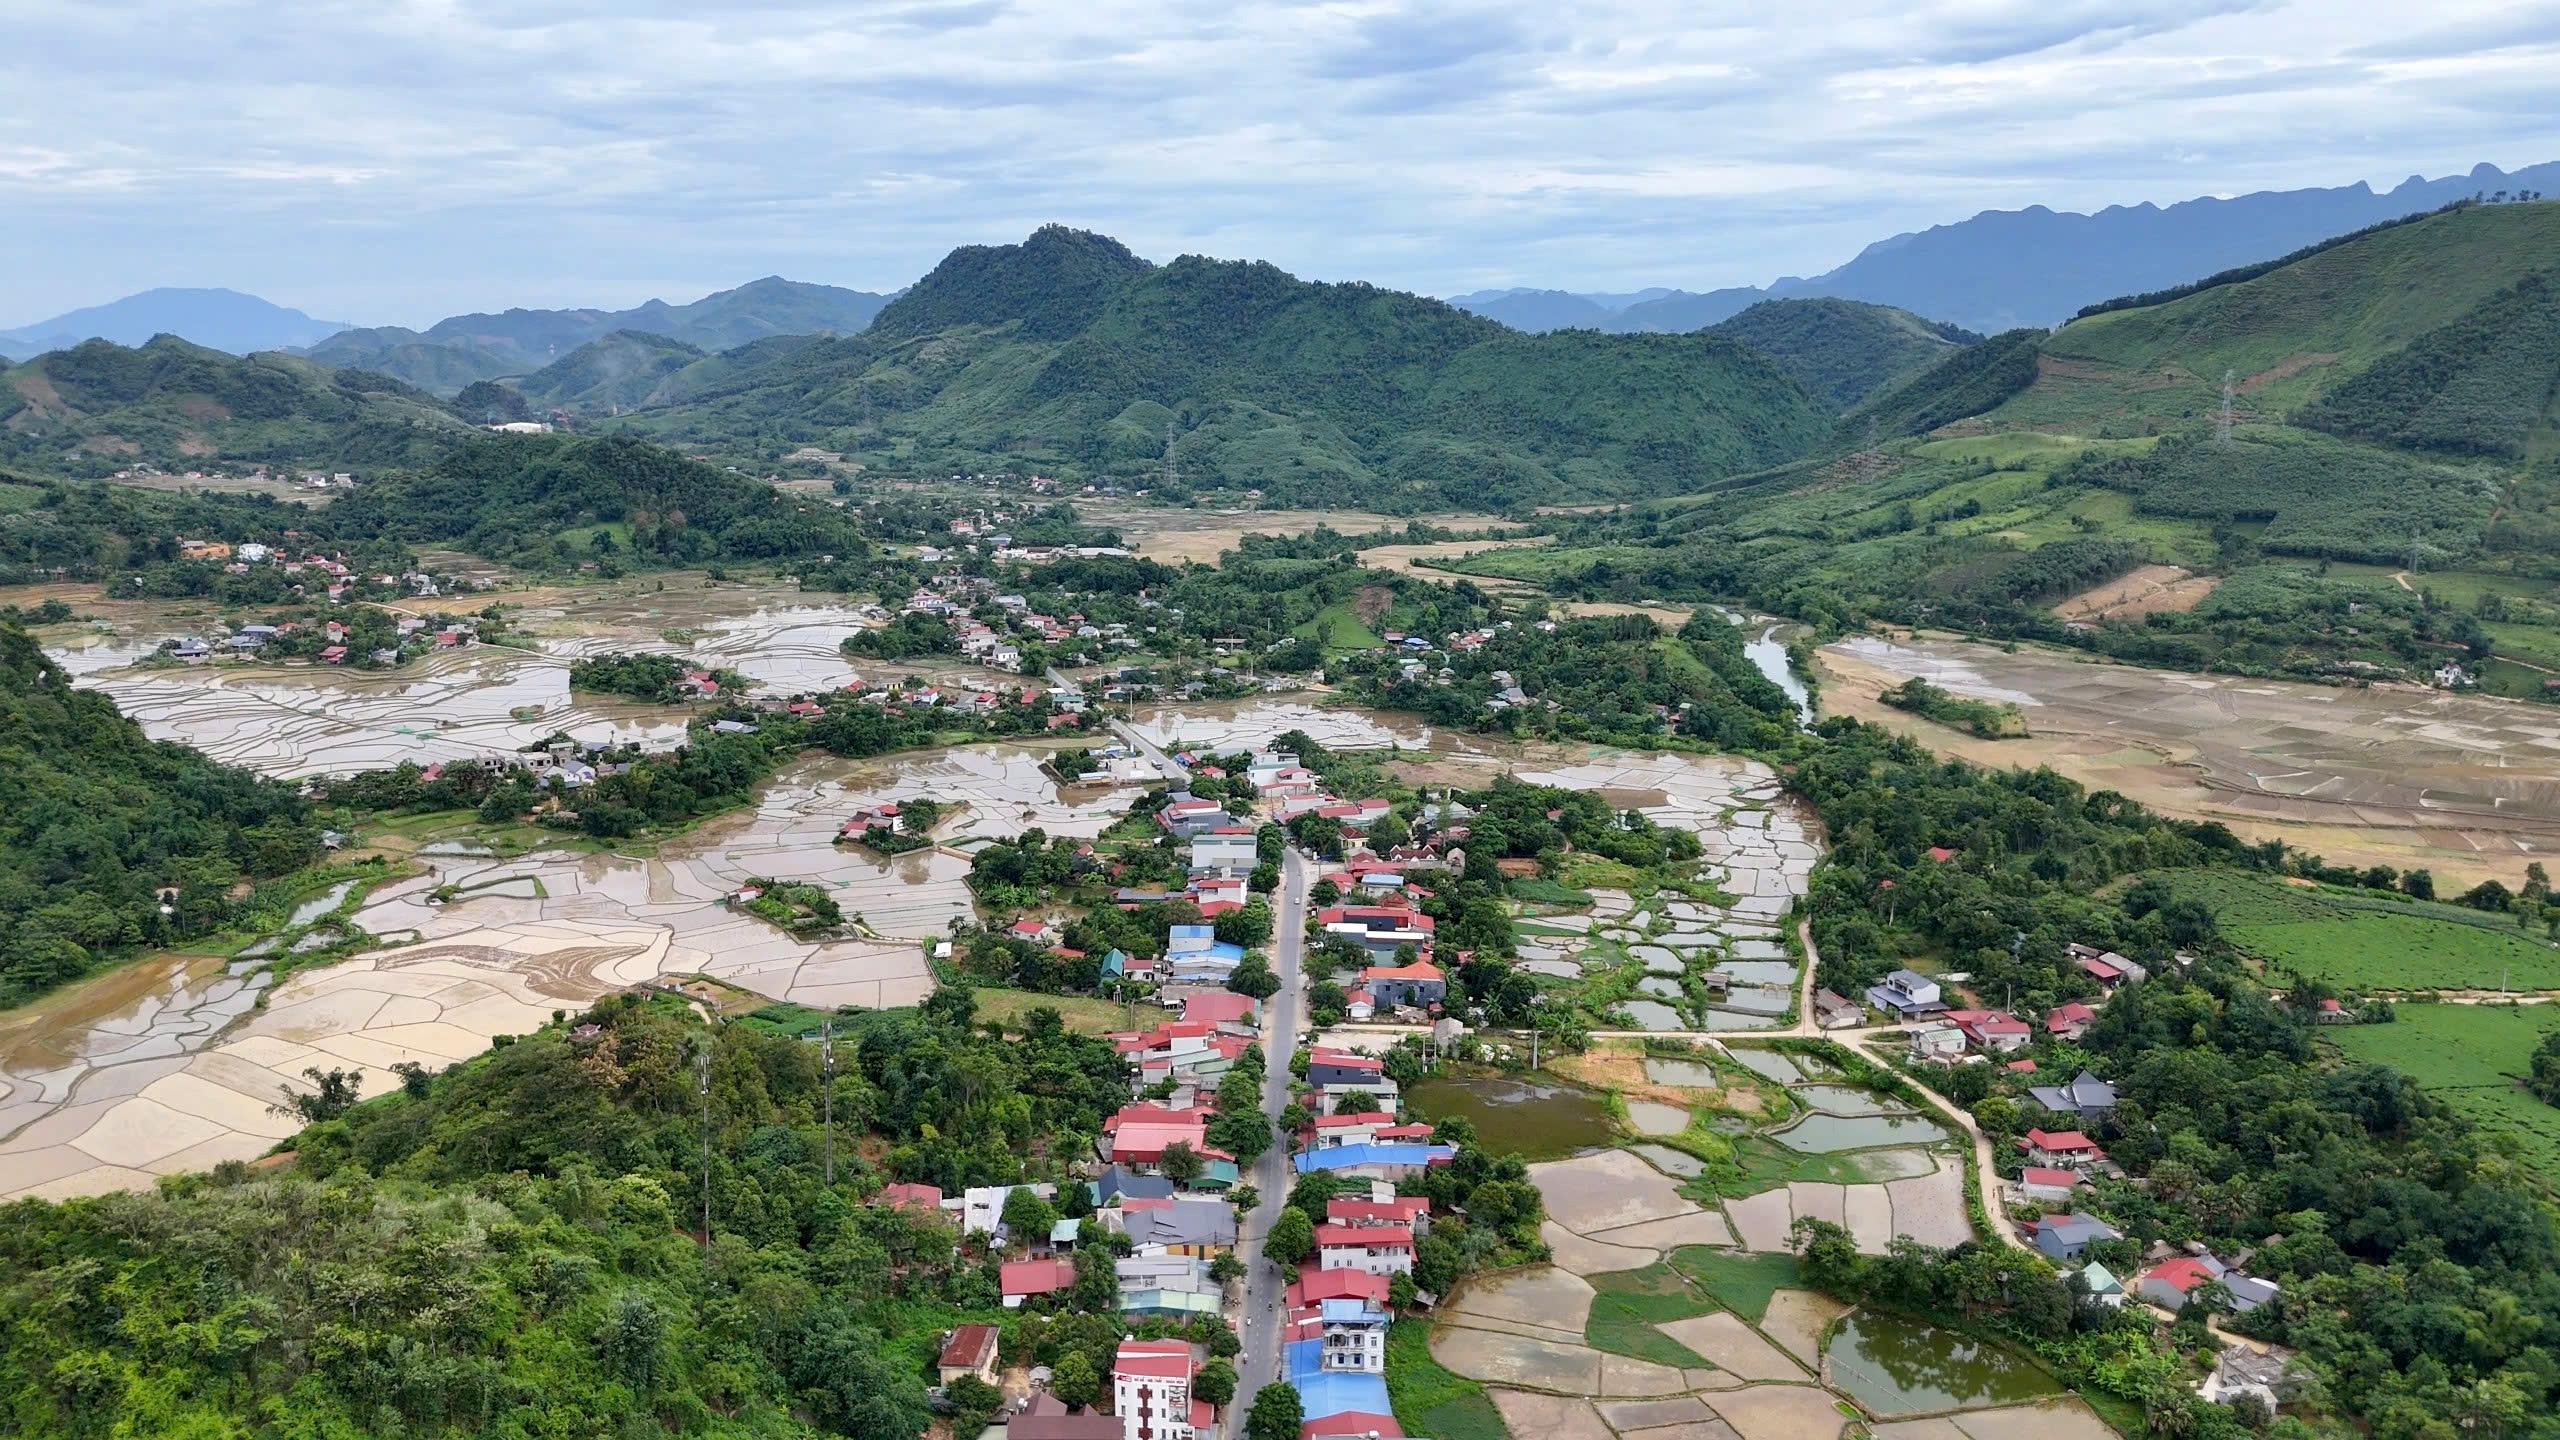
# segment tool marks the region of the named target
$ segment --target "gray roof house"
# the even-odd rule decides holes
[[[2063,1086],[2030,1086],[2031,1096],[2047,1110],[2076,1116],[2084,1121],[2102,1119],[2110,1113],[2117,1103],[2115,1087],[2085,1069]]]
[[[1177,1247],[1232,1246],[1238,1238],[1233,1206],[1224,1200],[1177,1197],[1168,1204],[1130,1212],[1125,1215],[1126,1230],[1133,1244],[1142,1249],[1149,1246]]]
[[[2095,1217],[2079,1211],[2068,1215],[2044,1217],[2036,1226],[2034,1240],[2036,1248],[2050,1259],[2059,1261],[2080,1259],[2092,1242],[2122,1238],[2122,1232]]]
[[[1143,1174],[1124,1166],[1115,1164],[1105,1167],[1089,1185],[1094,1199],[1099,1205],[1110,1205],[1123,1198],[1168,1199],[1174,1196],[1178,1188],[1172,1180],[1160,1175]]]
[[[1937,981],[1908,969],[1896,969],[1866,991],[1867,1002],[1876,1008],[1889,1011],[1903,1018],[1944,1010],[1941,988]]]

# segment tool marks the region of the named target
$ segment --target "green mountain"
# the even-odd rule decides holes
[[[100,476],[140,462],[167,468],[268,466],[373,469],[425,462],[468,436],[468,427],[420,390],[386,376],[358,370],[331,370],[308,360],[272,351],[239,358],[163,335],[136,349],[96,340],[0,369],[0,464],[31,475]]]
[[[378,327],[346,330],[312,347],[306,354],[315,362],[337,368],[363,369],[392,376],[433,394],[450,395],[478,381],[519,373],[523,368],[504,355],[458,345],[437,344],[404,327]]]
[[[1784,299],[1764,301],[1708,329],[1765,354],[1817,399],[1836,409],[1847,409],[1878,388],[1921,369],[1982,338],[1955,326],[1938,324],[1893,307],[1836,299]]]
[[[583,345],[559,361],[517,381],[515,386],[536,409],[558,408],[609,414],[660,402],[661,383],[705,356],[705,350],[670,337],[624,329]]]
[[[2495,693],[2540,697],[2560,662],[2560,316],[2551,277],[2560,267],[2560,203],[2469,205],[2388,225],[2165,293],[2099,306],[2056,333],[2018,329],[1971,346],[1872,394],[1841,417],[1820,455],[1719,484],[1711,505],[1676,500],[1568,524],[1560,547],[1480,559],[1482,573],[1518,572],[1571,595],[1733,598],[1837,624],[1882,617],[2047,639],[2142,663],[2321,679],[2427,676],[2452,657]],[[2061,619],[2046,607],[2148,561],[2205,573],[2219,585],[2190,611]]]
[[[1768,359],[1715,335],[1523,335],[1440,302],[1366,285],[1305,283],[1265,264],[1186,258],[1155,267],[1108,238],[1049,226],[1022,244],[957,250],[857,337],[773,343],[699,362],[665,382],[673,402],[621,422],[639,433],[826,445],[887,469],[1038,468],[1182,490],[1259,490],[1274,503],[1489,510],[1552,500],[1669,493],[1802,455],[1828,428],[1820,408]]]
[[[627,558],[647,563],[692,563],[715,559],[861,554],[867,547],[851,517],[837,506],[785,494],[768,484],[686,459],[665,448],[622,437],[593,438],[554,434],[485,436],[423,468],[371,483],[314,514],[309,528],[340,542],[390,541],[408,545],[449,545],[538,568],[569,560]]]

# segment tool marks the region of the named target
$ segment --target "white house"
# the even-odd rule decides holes
[[[1415,1260],[1411,1229],[1397,1225],[1353,1225],[1329,1223],[1316,1228],[1320,1268],[1356,1270],[1377,1276],[1411,1272]]]

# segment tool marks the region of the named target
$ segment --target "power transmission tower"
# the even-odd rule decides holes
[[[832,1107],[833,1076],[832,1019],[822,1022],[822,1035],[821,1040],[823,1089],[822,1094],[824,1173],[825,1184],[832,1187],[834,1173],[833,1156]]]
[[[702,1223],[703,1249],[707,1258],[711,1245],[711,1145],[709,1069],[710,1061],[709,1044],[705,1041],[697,1044],[694,1056],[698,1091],[701,1107]]]
[[[2216,432],[2216,442],[2218,447],[2228,447],[2231,442],[2234,420],[2235,372],[2228,367],[2223,378],[2221,402]]]
[[[1178,471],[1176,461],[1177,421],[1169,419],[1166,427],[1163,460],[1163,483],[1169,490],[1178,483]]]

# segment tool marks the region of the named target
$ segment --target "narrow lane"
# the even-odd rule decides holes
[[[1270,958],[1281,987],[1263,1007],[1266,1074],[1262,1108],[1274,1125],[1275,1143],[1257,1162],[1249,1177],[1260,1193],[1260,1202],[1247,1218],[1239,1244],[1247,1273],[1239,1327],[1243,1348],[1238,1357],[1237,1416],[1262,1386],[1279,1378],[1284,1291],[1290,1277],[1262,1259],[1262,1241],[1285,1201],[1295,1177],[1286,1136],[1278,1133],[1279,1117],[1290,1096],[1290,1062],[1297,1042],[1302,1006],[1302,969],[1308,871],[1306,858],[1293,847],[1284,851]],[[1228,1429],[1234,1434],[1240,1422],[1231,1420]]]

